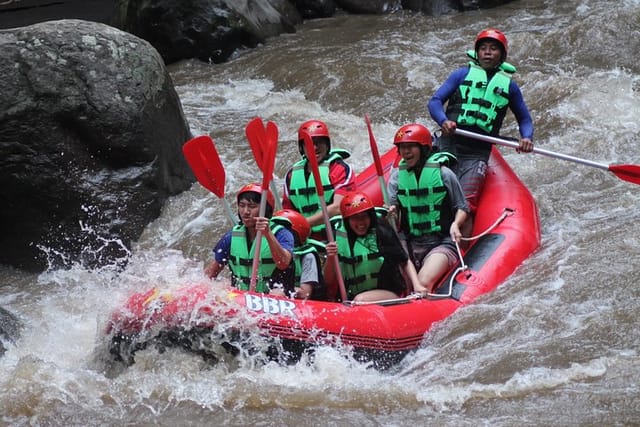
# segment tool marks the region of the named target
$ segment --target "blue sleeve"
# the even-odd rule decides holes
[[[229,231],[223,235],[216,245],[213,250],[214,258],[220,265],[224,265],[228,264],[230,254],[231,238],[233,232]]]
[[[519,87],[515,81],[511,80],[510,87],[509,86],[510,100],[509,107],[513,113],[518,123],[521,137],[533,140],[534,127],[532,119]]]
[[[463,81],[468,71],[468,67],[461,67],[452,73],[430,99],[427,105],[431,118],[440,126],[447,118],[444,107],[444,105],[447,101],[455,92]]]
[[[276,239],[282,247],[284,249],[293,254],[294,242],[294,238],[292,233],[286,228],[281,228],[283,229],[278,230],[275,234]]]

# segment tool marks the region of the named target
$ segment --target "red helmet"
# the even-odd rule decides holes
[[[303,132],[305,131],[312,137],[323,137],[330,138],[329,131],[327,126],[324,122],[317,120],[308,120],[302,124],[299,128],[298,133],[298,140],[304,140]]]
[[[298,131],[298,137],[299,151],[302,156],[305,156],[304,143],[304,137],[303,132],[307,132],[312,138],[320,138],[326,142],[330,151],[331,147],[331,144],[329,132],[327,125],[323,122],[318,120],[308,120],[301,125]]]
[[[430,131],[424,126],[420,124],[409,124],[401,127],[396,133],[394,139],[394,144],[397,145],[403,143],[414,143],[431,148],[432,144],[432,137]]]
[[[497,29],[493,28],[489,28],[481,31],[476,37],[475,46],[474,50],[478,51],[478,47],[481,40],[485,39],[489,39],[497,41],[502,47],[503,51],[503,56],[502,58],[503,62],[506,58],[508,49],[508,44],[507,39],[503,32]]]
[[[341,201],[340,206],[340,211],[343,218],[348,218],[359,213],[364,212],[370,209],[376,208],[368,195],[364,193],[359,191],[354,191],[356,192],[351,192],[345,195]]]
[[[274,213],[274,217],[282,217],[288,219],[291,224],[291,228],[297,233],[301,243],[305,242],[309,236],[311,227],[306,218],[300,213],[294,210],[290,209],[282,209]]]
[[[262,188],[260,184],[256,183],[245,184],[238,192],[237,195],[237,199],[239,200],[242,194],[250,192],[257,193],[260,198],[262,192]],[[267,203],[273,211],[275,203],[275,199],[273,194],[270,189],[267,189]]]

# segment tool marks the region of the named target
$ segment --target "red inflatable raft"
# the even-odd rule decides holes
[[[131,296],[120,309],[113,313],[106,330],[111,343],[111,353],[121,360],[132,362],[134,352],[152,342],[181,346],[207,355],[207,343],[222,339],[225,348],[238,350],[242,343],[234,341],[233,334],[223,325],[226,319],[241,316],[252,321],[252,327],[277,342],[280,356],[284,353],[287,360],[296,359],[301,352],[319,345],[346,345],[359,360],[371,361],[378,367],[387,367],[397,362],[409,351],[418,348],[433,324],[448,317],[460,307],[493,290],[508,277],[540,246],[540,233],[538,211],[532,195],[507,164],[495,147],[489,163],[486,182],[474,226],[474,235],[481,235],[464,254],[464,262],[442,279],[435,296],[420,298],[416,296],[360,305],[344,303],[289,299],[231,289],[221,292],[212,292],[210,284],[192,284],[170,291],[155,288]],[[359,189],[367,192],[381,205],[382,201],[376,169],[372,165],[358,176]],[[387,174],[395,160],[396,152],[393,148],[383,156],[382,160]]]

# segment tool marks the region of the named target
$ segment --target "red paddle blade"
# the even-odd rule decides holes
[[[214,142],[209,136],[204,135],[193,138],[185,143],[182,148],[183,154],[197,179],[201,185],[221,198],[224,197],[225,177],[225,171],[216,149]]]
[[[609,165],[608,169],[618,177],[622,180],[636,184],[640,184],[640,165]]]
[[[273,129],[267,135],[271,137],[266,138],[266,147],[264,147],[263,156],[263,165],[262,163],[263,179],[262,185],[263,191],[267,189],[272,178],[274,169],[278,140],[278,132],[276,124],[269,121],[268,128]]]
[[[268,142],[267,133],[261,117],[256,117],[248,123],[245,129],[245,133],[250,146],[257,164],[262,171],[265,158],[265,152]]]
[[[372,129],[371,123],[369,117],[365,114],[364,118],[367,125],[369,135],[370,145],[371,152],[374,160],[376,171],[378,176],[383,176],[384,173],[377,145]]]
[[[268,122],[265,131],[265,142],[263,145],[262,157],[263,173],[272,177],[276,162],[276,155],[278,151],[278,126],[273,122]]]
[[[277,145],[278,137],[279,137],[279,133],[277,125],[273,122],[269,121],[266,126],[266,140]]]

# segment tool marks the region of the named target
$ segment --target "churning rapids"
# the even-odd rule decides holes
[[[640,269],[640,188],[605,171],[537,155],[519,155],[507,148],[501,151],[538,200],[542,225],[542,247],[505,284],[433,328],[423,347],[388,372],[379,372],[349,359],[346,351],[321,347],[314,362],[285,366],[263,362],[258,355],[245,355],[213,365],[177,349],[140,351],[133,366],[117,372],[104,360],[102,333],[108,315],[132,293],[157,284],[168,287],[203,279],[202,266],[218,236],[230,226],[221,201],[198,185],[171,200],[138,242],[124,271],[75,268],[30,275],[4,267],[0,271],[0,305],[19,316],[24,325],[19,341],[6,343],[7,351],[0,361],[0,424],[13,425],[368,425],[532,426],[640,425],[640,330],[638,324]],[[277,122],[281,135],[275,171],[279,178],[299,156],[294,139],[297,126],[307,118],[325,119],[332,131],[334,145],[352,150],[351,164],[360,172],[371,162],[364,113],[370,115],[381,152],[391,147],[392,134],[400,125],[417,120],[436,130],[425,109],[427,100],[452,69],[465,62],[465,53],[479,29],[494,25],[504,30],[510,41],[509,60],[519,69],[516,75],[536,124],[535,142],[546,149],[604,163],[640,163],[640,107],[640,0],[521,0],[499,8],[436,18],[405,13],[382,16],[344,16],[305,23],[295,34],[282,35],[253,50],[240,52],[227,64],[211,65],[190,61],[169,68],[194,135],[210,134],[216,142],[227,175],[226,196],[232,204],[235,190],[256,177],[256,166],[244,136],[244,125],[256,115]],[[502,135],[518,135],[511,115]]]

